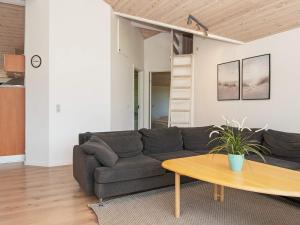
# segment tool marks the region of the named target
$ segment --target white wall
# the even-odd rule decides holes
[[[290,31],[261,39],[242,45],[234,45],[211,40],[206,40],[196,37],[194,45],[197,54],[196,58],[195,99],[195,117],[196,125],[205,125],[217,123],[222,123],[221,115],[236,119],[240,119],[246,115],[248,118],[248,125],[252,127],[261,127],[268,123],[269,128],[293,132],[300,132],[299,122],[300,108],[300,104],[298,104],[300,97],[299,86],[300,80],[299,71],[300,47],[299,43],[300,37],[300,29],[296,29]],[[271,53],[271,100],[231,101],[227,101],[217,102],[217,64],[225,62],[263,54]]]
[[[26,74],[25,78],[26,94],[26,149],[25,147],[26,155],[26,164],[37,165],[49,165],[50,150],[49,111],[49,31],[49,0],[39,1],[41,0],[31,0],[26,2],[25,37]],[[42,64],[40,68],[35,69],[30,64],[30,58],[36,54],[40,55],[42,59]]]
[[[110,112],[111,108],[110,93],[111,52],[110,48],[111,34],[111,9],[104,1],[94,0],[53,0],[49,1],[31,0],[26,3],[26,35],[25,52],[27,60],[26,65],[26,101],[26,124],[27,128],[26,137],[26,164],[52,166],[72,163],[72,147],[78,143],[78,133],[89,131],[105,131],[110,130]],[[43,63],[40,69],[30,68],[29,59],[34,54],[42,55]],[[59,104],[61,112],[56,112]]]
[[[170,71],[171,69],[170,57],[171,53],[171,33],[161,33],[145,40],[144,43],[144,94],[145,92],[144,99],[144,127],[149,127],[149,72],[161,72]]]
[[[130,21],[112,15],[112,27],[111,52],[112,56],[111,63],[111,130],[129,130],[134,128],[134,68],[140,71],[142,71],[144,67],[144,41],[139,31],[131,25]],[[144,109],[140,108],[141,112]]]

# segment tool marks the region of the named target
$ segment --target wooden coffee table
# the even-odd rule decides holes
[[[180,177],[181,175],[208,182],[214,184],[214,199],[221,202],[224,201],[224,186],[237,189],[254,192],[275,195],[295,197],[300,197],[300,172],[253,161],[245,160],[244,168],[242,172],[232,172],[229,167],[227,156],[219,154],[212,154],[210,155],[204,155],[167,160],[162,163],[162,167],[175,173],[175,215],[178,219],[180,216]]]

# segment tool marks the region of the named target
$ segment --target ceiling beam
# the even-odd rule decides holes
[[[208,33],[206,36],[205,33],[201,31],[198,31],[186,28],[173,25],[161,22],[143,18],[141,17],[134,16],[118,12],[114,12],[115,15],[132,20],[154,25],[159,26],[173,30],[175,30],[193,34],[199,36],[210,39],[226,42],[236,44],[244,44],[244,42],[239,41],[232,39],[216,35]]]
[[[146,23],[144,23],[132,21],[131,24],[133,26],[138,28],[142,28],[144,29],[156,31],[161,32],[169,32],[170,30],[171,29],[167,29],[157,26],[152,26]]]

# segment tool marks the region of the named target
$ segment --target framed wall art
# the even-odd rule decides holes
[[[271,74],[270,59],[270,54],[262,55],[243,59],[242,62],[242,100],[261,100],[270,99],[270,78]]]
[[[240,98],[240,60],[235,60],[237,61],[233,61],[220,64],[217,65],[217,91],[218,101],[233,100],[239,100]]]

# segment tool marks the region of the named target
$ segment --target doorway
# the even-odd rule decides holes
[[[170,71],[166,71],[168,72],[154,72],[150,73],[150,124],[150,128],[161,128],[168,127],[169,108],[170,88],[171,79],[171,75]]]

